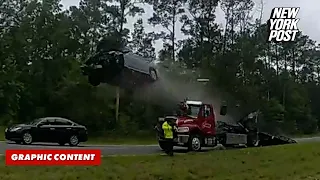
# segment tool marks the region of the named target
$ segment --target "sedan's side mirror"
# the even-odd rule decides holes
[[[222,105],[220,108],[220,115],[225,116],[227,113],[227,106],[226,105]]]

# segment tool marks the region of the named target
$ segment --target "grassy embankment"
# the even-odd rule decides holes
[[[136,145],[157,144],[156,138],[155,134],[152,134],[150,133],[148,134],[136,136],[130,136],[126,137],[120,136],[116,134],[108,134],[98,137],[89,137],[89,141],[84,144],[127,144]],[[5,140],[4,135],[5,127],[0,126],[0,141],[4,141]]]
[[[320,179],[320,170],[319,166],[320,158],[320,143],[315,143],[311,144],[302,144],[257,148],[251,148],[236,150],[215,151],[202,153],[179,154],[174,157],[156,155],[123,157],[104,157],[102,160],[102,165],[97,167],[9,167],[4,165],[3,158],[0,161],[0,180],[16,180],[25,179],[25,177],[31,178],[35,180],[71,180],[75,179],[80,180],[85,180],[89,179],[94,180],[107,179],[130,180],[128,179],[145,180],[157,180],[161,179],[165,180],[169,179],[180,180],[203,180],[207,179],[222,180],[302,180],[311,179],[313,180]]]

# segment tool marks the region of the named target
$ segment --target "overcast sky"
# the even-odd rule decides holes
[[[263,20],[266,21],[270,16],[272,8],[277,7],[300,7],[300,10],[298,16],[300,19],[298,26],[303,33],[308,35],[314,40],[320,42],[320,18],[317,18],[319,14],[320,0],[264,0],[264,7]],[[78,6],[80,0],[62,0],[62,4],[64,5],[64,8],[68,8],[70,6],[74,5]],[[143,19],[147,19],[152,16],[153,10],[152,12],[152,7],[147,5],[145,8],[145,12],[142,16]],[[223,25],[225,21],[224,18],[224,14],[219,8],[217,11],[217,23]],[[161,30],[161,27],[155,27],[148,25],[145,22],[145,27],[147,32],[153,31],[157,31]],[[253,11],[253,15],[258,15],[259,13],[258,11],[261,3],[259,2],[262,0],[253,0],[256,4],[255,10]],[[134,23],[138,17],[133,18],[129,18],[126,27],[132,29]],[[155,46],[157,51],[162,48],[162,43],[158,42]],[[178,39],[182,39],[183,37],[182,33],[177,33],[176,35]]]

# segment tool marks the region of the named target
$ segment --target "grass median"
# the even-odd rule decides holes
[[[311,144],[301,144],[269,147],[257,148],[250,148],[238,150],[234,150],[216,151],[201,153],[178,154],[174,157],[156,155],[125,157],[103,157],[101,166],[95,167],[8,167],[4,165],[3,158],[0,167],[0,180],[19,180],[27,177],[36,180],[74,180],[72,179],[83,180],[117,179],[124,180],[132,179],[141,180],[157,180],[161,179],[188,180],[203,180],[207,179],[222,180],[287,180],[291,180],[320,179],[320,169],[318,165],[320,161],[320,143],[315,143]]]

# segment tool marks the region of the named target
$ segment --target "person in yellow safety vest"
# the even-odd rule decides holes
[[[171,156],[173,156],[173,147],[174,143],[173,140],[174,136],[174,132],[176,129],[176,128],[171,121],[170,123],[168,119],[166,119],[166,121],[162,124],[162,128],[164,133],[165,143],[164,149],[165,153]]]

